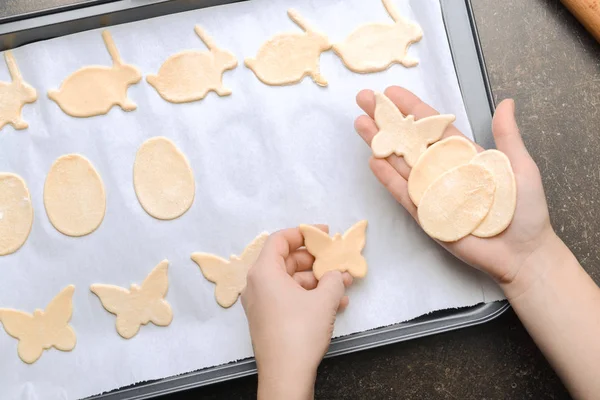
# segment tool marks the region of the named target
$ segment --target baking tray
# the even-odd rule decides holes
[[[18,7],[9,15],[0,14],[0,50],[16,47],[27,43],[96,28],[139,20],[172,13],[233,2],[237,0],[43,0],[55,4],[54,8],[41,8],[34,10]],[[486,148],[494,147],[491,125],[494,105],[470,0],[440,0],[445,25],[454,63],[466,110],[476,141]],[[334,339],[326,356],[331,357],[485,323],[499,316],[511,306],[505,301],[458,309],[439,311],[410,321]],[[95,400],[141,400],[249,375],[256,373],[256,365],[252,358],[177,376],[132,386],[89,398]]]

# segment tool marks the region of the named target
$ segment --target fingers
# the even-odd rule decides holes
[[[399,175],[395,169],[390,164],[384,160],[378,159],[372,157],[369,162],[370,167],[374,174],[381,183],[404,208],[410,213],[413,218],[417,219],[417,208],[409,197],[407,180],[403,176]]]
[[[316,290],[317,295],[321,297],[321,301],[324,306],[330,307],[336,310],[339,308],[342,299],[345,293],[345,288],[343,274],[338,271],[330,271],[325,274],[318,283]]]
[[[493,124],[492,128],[497,148],[507,155],[514,167],[518,168],[519,163],[524,160],[529,158],[529,154],[525,146],[518,128],[515,117],[515,104],[512,99],[508,99],[501,102],[497,108],[493,120]]]
[[[299,228],[292,228],[281,230],[270,235],[264,247],[263,252],[271,253],[286,258],[293,252],[304,245],[304,238]],[[314,225],[323,231],[328,232],[328,227],[325,225]]]
[[[314,257],[305,249],[298,249],[292,253],[287,257],[285,261],[286,269],[287,273],[291,276],[298,272],[303,271],[311,270],[314,262]],[[312,274],[312,271],[309,272]]]
[[[302,271],[296,273],[292,276],[295,281],[303,288],[307,290],[312,290],[316,288],[318,284],[318,281],[314,275],[313,271]]]
[[[345,310],[348,306],[350,301],[348,296],[343,296],[339,303],[338,312],[341,312]]]

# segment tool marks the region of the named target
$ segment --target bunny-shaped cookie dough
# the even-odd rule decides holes
[[[285,33],[276,35],[261,46],[255,59],[250,57],[245,60],[245,65],[254,72],[263,83],[270,85],[287,85],[299,82],[308,74],[318,86],[327,86],[327,81],[320,73],[319,62],[320,54],[330,49],[331,45],[327,37],[323,34],[312,29],[300,15],[297,11],[290,9],[288,15],[299,27],[303,29],[305,33]]]
[[[390,0],[382,0],[384,6],[394,21],[394,24],[378,23],[366,24],[358,28],[347,37],[345,41],[333,45],[333,49],[340,57],[349,70],[359,73],[366,73],[379,72],[385,70],[395,63],[399,63],[407,67],[415,67],[419,61],[406,55],[408,48],[411,44],[421,40],[423,33],[419,26],[403,18]]]
[[[12,79],[11,83],[0,82],[0,130],[7,124],[11,124],[15,129],[20,130],[24,129],[28,127],[28,123],[21,118],[21,111],[24,105],[28,103],[34,103],[37,99],[37,93],[35,89],[25,82],[23,80],[14,58],[10,51],[5,51],[4,57]]]
[[[170,56],[160,68],[158,75],[147,75],[147,82],[156,89],[161,97],[167,101],[174,103],[182,103],[195,101],[203,99],[210,91],[214,91],[220,96],[227,96],[231,94],[231,90],[224,87],[222,83],[222,76],[225,71],[236,68],[238,63],[233,53],[219,48],[210,37],[199,26],[195,26],[195,31],[208,48],[210,52],[190,51],[184,51]]]
[[[57,103],[62,110],[67,114],[74,117],[88,117],[107,114],[114,105],[118,105],[125,111],[133,111],[138,107],[127,96],[128,87],[140,81],[142,77],[141,72],[134,66],[123,63],[109,32],[103,30],[102,35],[107,49],[113,60],[113,67],[95,66],[90,66],[79,69],[64,80],[59,90],[52,90],[48,92],[48,97]]]

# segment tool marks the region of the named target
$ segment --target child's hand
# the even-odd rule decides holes
[[[493,122],[493,132],[498,150],[504,152],[511,161],[517,184],[517,205],[514,219],[506,231],[496,237],[484,239],[469,235],[456,243],[442,243],[446,248],[456,256],[471,265],[488,273],[502,285],[509,299],[521,295],[540,275],[540,265],[529,266],[528,260],[533,259],[537,253],[559,242],[551,226],[546,202],[539,171],[535,163],[528,153],[521,138],[514,116],[514,101],[505,99],[498,107]],[[407,185],[410,169],[402,157],[393,155],[385,159],[370,158],[370,167],[378,179],[415,219],[417,219],[417,209],[408,195]],[[390,87],[384,93],[390,98],[404,115],[413,115],[418,119],[438,113],[408,90],[398,87]],[[374,93],[368,89],[357,94],[357,104],[368,114],[359,117],[355,122],[355,128],[363,139],[370,144],[378,129],[373,119],[375,104]],[[463,135],[452,125],[446,130],[444,137],[455,135]]]
[[[315,259],[303,248],[304,239],[298,227],[277,232],[270,236],[257,261],[248,273],[247,286],[242,294],[242,301],[248,320],[259,376],[259,399],[299,399],[312,398],[317,368],[330,344],[337,312],[349,304],[344,290],[352,283],[352,278],[348,273],[328,272],[320,281],[316,280],[311,269]],[[319,227],[325,231],[327,227]]]

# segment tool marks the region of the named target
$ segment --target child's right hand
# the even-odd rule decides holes
[[[505,99],[498,107],[493,120],[493,132],[498,150],[504,152],[511,161],[517,184],[517,205],[514,219],[508,229],[496,237],[483,239],[470,235],[454,243],[442,243],[451,253],[471,265],[488,273],[501,285],[509,299],[516,297],[527,290],[538,278],[542,272],[543,266],[536,262],[537,255],[560,243],[551,226],[540,174],[536,165],[524,146],[514,115],[514,101]],[[376,177],[416,220],[417,209],[408,195],[407,180],[411,170],[402,157],[393,155],[385,159],[370,158],[370,166]],[[417,120],[438,113],[408,90],[398,87],[389,87],[384,94],[390,98],[404,115],[414,115]],[[362,90],[357,96],[357,102],[367,115],[360,116],[355,122],[355,129],[369,145],[378,130],[373,118],[375,107],[374,93],[369,90]],[[463,134],[452,125],[446,130],[444,137]]]

